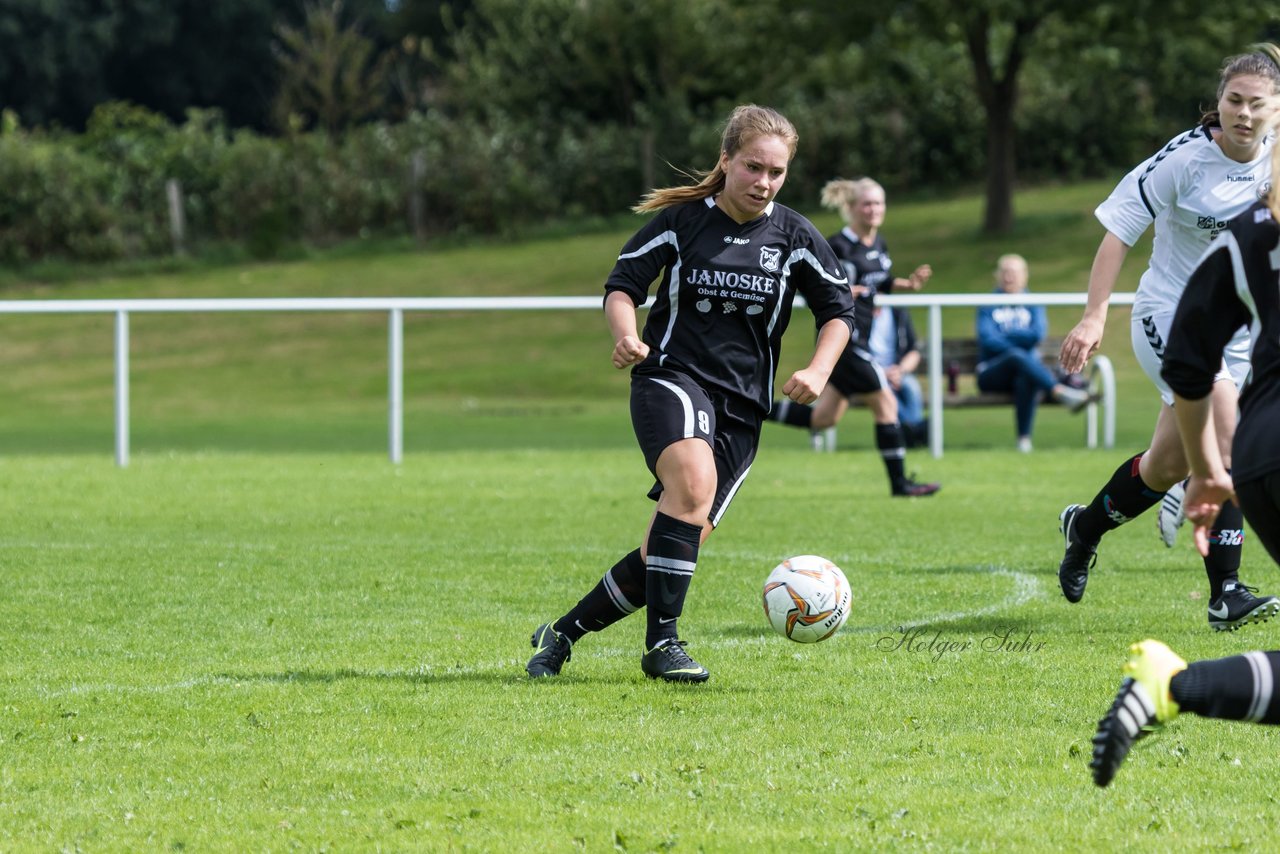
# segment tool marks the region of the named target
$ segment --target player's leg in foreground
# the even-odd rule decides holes
[[[708,671],[687,654],[684,642],[679,639],[677,623],[695,570],[700,544],[711,526],[692,522],[709,518],[718,483],[716,462],[710,443],[697,438],[680,440],[666,447],[658,457],[655,469],[662,491],[646,542],[646,583],[647,621],[645,647],[640,666],[647,677],[677,682],[705,682],[709,677]]]
[[[1090,766],[1096,783],[1104,787],[1111,782],[1136,740],[1156,728],[1169,722],[1180,713],[1192,713],[1205,717],[1280,725],[1280,708],[1275,687],[1280,661],[1280,651],[1256,651],[1229,657],[1187,663],[1161,642],[1149,639],[1133,645],[1124,670],[1125,675],[1112,706],[1098,724]]]
[[[1089,572],[1095,563],[1096,550],[1103,535],[1138,516],[1160,502],[1168,485],[1181,481],[1186,475],[1186,463],[1171,406],[1163,405],[1154,431],[1150,449],[1123,462],[1088,505],[1069,505],[1060,515],[1060,528],[1065,538],[1065,553],[1059,567],[1059,581],[1064,596],[1070,603],[1078,602],[1083,596]]]
[[[531,677],[558,676],[564,664],[571,658],[572,645],[588,632],[600,631],[644,606],[645,565],[640,550],[636,549],[619,560],[586,595],[566,614],[554,622],[541,625],[534,632],[530,642],[535,650],[525,669]]]
[[[1060,515],[1060,529],[1065,539],[1065,552],[1059,567],[1059,580],[1064,597],[1074,604],[1082,599],[1090,570],[1096,562],[1096,551],[1104,534],[1131,520],[1159,502],[1164,492],[1148,485],[1141,472],[1145,452],[1127,460],[1118,467],[1104,486],[1088,505],[1069,505]]]

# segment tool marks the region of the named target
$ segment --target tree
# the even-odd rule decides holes
[[[27,126],[59,124],[79,131],[96,105],[109,101],[130,101],[179,121],[189,108],[218,108],[234,126],[265,127],[276,80],[270,50],[275,24],[293,19],[297,0],[120,0],[8,0],[0,5],[0,105],[15,110]]]
[[[332,0],[327,4],[308,6],[302,27],[278,26],[277,62],[281,72],[280,86],[276,96],[276,114],[278,125],[283,129],[289,128],[291,116],[301,116],[305,122],[317,124],[333,134],[379,112],[385,102],[387,75],[391,57],[385,52],[375,56],[376,44],[361,33],[356,25],[342,22],[342,0]]]
[[[1183,80],[1188,68],[1212,67],[1224,54],[1242,51],[1248,42],[1261,38],[1273,14],[1255,3],[1216,8],[1191,0],[1132,0],[1126,3],[1080,3],[1075,0],[908,0],[902,12],[917,33],[936,43],[962,39],[969,55],[975,89],[984,108],[987,135],[986,196],[983,231],[988,234],[1006,234],[1015,223],[1012,201],[1018,168],[1019,108],[1024,73],[1030,58],[1077,80],[1085,79],[1087,70],[1080,68],[1081,58],[1107,47],[1116,75],[1114,82],[1141,80],[1151,83],[1160,67]],[[1184,62],[1172,69],[1165,60],[1171,53],[1194,58],[1196,62]],[[1075,96],[1084,99],[1106,98],[1108,94],[1082,89]],[[1206,86],[1188,83],[1191,92],[1212,88],[1205,70]],[[1163,93],[1168,88],[1151,86]]]

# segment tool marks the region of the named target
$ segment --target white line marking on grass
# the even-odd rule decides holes
[[[900,628],[909,629],[940,622],[951,622],[986,616],[1011,608],[1023,605],[1037,597],[1040,591],[1040,582],[1035,576],[998,567],[988,567],[992,575],[1007,577],[1013,579],[1013,591],[1002,600],[990,605],[974,610],[938,614],[916,621],[903,623]]]

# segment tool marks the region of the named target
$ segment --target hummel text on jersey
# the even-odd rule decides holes
[[[767,276],[692,268],[685,282],[691,285],[724,288],[738,291],[768,294],[775,294],[776,280]]]

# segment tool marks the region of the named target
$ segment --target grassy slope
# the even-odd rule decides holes
[[[376,451],[385,445],[386,319],[377,314],[142,315],[131,319],[133,441],[137,451],[192,448]],[[607,365],[607,338],[600,317],[587,312],[530,312],[505,314],[411,315],[406,320],[407,449],[509,443],[514,423],[521,442],[542,446],[564,444],[567,428],[588,444],[630,441],[620,409],[627,379]],[[54,287],[25,282],[8,288],[10,297],[83,298],[441,295],[595,295],[628,230],[500,244],[374,253],[345,249],[309,259],[130,275],[96,274],[90,279]],[[935,267],[934,292],[986,292],[996,255],[1019,250],[1030,259],[1034,290],[1082,290],[1100,231],[1090,212],[1107,186],[1086,184],[1020,195],[1018,233],[996,242],[976,234],[980,201],[976,198],[892,206],[885,233],[900,269],[927,262]],[[17,450],[98,450],[111,448],[112,320],[107,316],[0,316],[0,395],[8,415],[0,424],[0,443]],[[1128,345],[1127,310],[1115,310],[1104,347],[1120,368],[1121,399],[1134,417],[1121,419],[1122,442],[1142,443],[1154,410],[1146,382],[1134,368]],[[957,431],[1006,439],[1013,416],[1000,410],[956,415]],[[793,370],[807,354],[812,330],[801,315],[788,335],[781,372]],[[1040,444],[1078,443],[1078,426],[1048,412],[1041,420]],[[972,335],[972,314],[955,310],[944,315],[948,335]],[[1079,311],[1065,308],[1050,316],[1055,332],[1070,329]],[[1141,264],[1127,268],[1120,290],[1133,289]],[[823,213],[815,218],[825,232],[839,227],[834,215]]]

